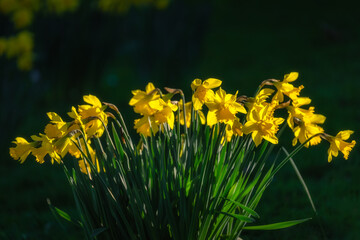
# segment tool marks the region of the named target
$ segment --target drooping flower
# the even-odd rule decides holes
[[[134,128],[136,129],[137,133],[140,133],[144,135],[145,136],[151,136],[152,132],[154,134],[158,132],[159,128],[157,124],[156,124],[153,116],[145,116],[143,117],[135,120],[134,123]]]
[[[191,82],[191,87],[194,92],[192,97],[193,107],[194,105],[194,110],[201,110],[203,105],[207,102],[212,102],[214,97],[214,93],[211,89],[218,87],[221,85],[222,81],[214,78],[210,78],[202,82],[202,80],[198,79],[193,80],[192,84]]]
[[[233,135],[238,136],[242,136],[243,134],[242,129],[243,125],[240,122],[239,118],[235,118],[234,121],[230,122],[226,124],[226,129],[225,127],[226,134],[225,136],[227,141],[230,142],[232,138]]]
[[[266,101],[270,95],[274,92],[274,90],[269,88],[264,88],[259,91],[259,93],[254,97],[250,97],[246,99],[245,105],[248,109],[250,112],[253,108],[257,108],[258,111],[265,106],[267,102]]]
[[[88,137],[96,136],[98,137],[102,136],[103,133],[105,129],[105,127],[108,123],[107,115],[104,111],[106,108],[106,106],[101,104],[100,100],[95,96],[91,95],[87,95],[83,97],[84,101],[90,105],[80,105],[78,109],[79,109],[79,114],[81,118],[85,124],[85,130]]]
[[[160,95],[159,94],[156,90],[152,82],[148,83],[146,87],[145,92],[140,90],[133,90],[132,93],[134,95],[129,102],[129,105],[134,107],[134,111],[142,115],[146,115],[147,116],[152,115],[157,111],[162,109],[162,107],[159,100],[160,99]]]
[[[330,145],[329,149],[328,150],[328,162],[332,162],[332,156],[337,157],[339,152],[340,150],[343,154],[345,159],[347,160],[350,152],[357,142],[353,139],[352,142],[345,142],[345,140],[349,139],[350,135],[354,132],[350,130],[344,130],[346,131],[341,131],[335,136],[331,136],[327,134],[324,134],[327,141],[329,141]]]
[[[294,100],[299,96],[300,92],[304,87],[302,85],[296,88],[293,85],[289,83],[297,80],[298,76],[298,72],[292,72],[289,74],[284,75],[284,78],[282,82],[277,80],[273,81],[273,85],[277,88],[277,92],[275,94],[273,98],[274,101],[278,101],[280,103],[284,101],[284,94],[288,96],[290,99]]]
[[[247,112],[245,108],[240,103],[236,102],[237,96],[237,91],[235,95],[227,94],[224,90],[220,88],[216,93],[214,97],[213,102],[207,102],[206,105],[209,109],[207,117],[207,123],[210,127],[219,122],[228,124],[233,122],[236,118],[236,114],[240,112],[246,114]]]
[[[272,104],[268,104],[259,110],[259,111],[255,108],[248,113],[247,117],[247,121],[242,128],[242,132],[245,134],[249,134],[252,133],[252,138],[256,146],[260,145],[262,138],[274,144],[278,144],[278,138],[275,136],[278,131],[278,126],[285,120],[282,118],[277,118],[273,117],[274,108]]]
[[[10,148],[10,153],[11,157],[15,160],[19,160],[21,164],[22,163],[25,161],[28,156],[32,151],[37,144],[36,142],[29,142],[25,139],[21,137],[17,137],[12,143],[16,143],[16,147],[14,147]]]
[[[159,125],[166,123],[167,123],[170,128],[173,129],[174,127],[174,119],[175,119],[173,111],[177,111],[178,107],[176,106],[178,105],[172,104],[170,100],[167,100],[166,102],[162,99],[160,99],[161,110],[158,111],[154,113],[153,117],[156,124]]]
[[[40,163],[44,163],[45,162],[44,157],[47,155],[49,155],[51,159],[51,163],[54,164],[54,160],[59,163],[60,163],[61,158],[59,154],[57,153],[56,148],[54,144],[54,140],[49,138],[45,135],[43,134],[39,134],[39,136],[34,135],[30,137],[35,141],[40,142],[41,142],[41,146],[37,148],[33,148],[32,151],[32,155],[34,155],[36,159],[36,161]]]
[[[185,104],[185,111],[186,121],[186,125],[189,129],[191,123],[192,107],[192,102],[188,102],[186,103]],[[178,105],[180,110],[180,124],[183,125],[184,125],[184,119],[183,102],[181,98]],[[203,124],[205,124],[206,119],[204,113],[200,110],[194,111],[196,112],[194,113],[199,115],[197,116],[200,118],[200,122]]]
[[[316,124],[322,124],[326,119],[326,117],[320,114],[314,114],[315,108],[310,106],[309,109],[304,109],[300,108],[301,104],[302,103],[298,102],[297,107],[293,106],[289,106],[287,107],[289,115],[287,121],[289,127],[293,130],[295,138],[294,138],[292,143],[294,147],[298,140],[302,145],[308,139],[312,137],[310,141],[305,144],[305,147],[308,147],[310,143],[310,145],[318,145],[321,141],[321,137],[317,136],[313,137],[314,135],[325,132],[322,128]],[[304,99],[303,103],[306,104],[309,102],[309,99]]]

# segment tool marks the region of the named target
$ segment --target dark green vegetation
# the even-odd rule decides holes
[[[34,133],[42,131],[47,120],[45,113],[51,110],[63,115],[71,105],[80,104],[82,95],[92,93],[104,101],[116,103],[130,125],[135,117],[127,103],[131,96],[130,90],[144,87],[149,80],[159,87],[180,87],[189,93],[191,80],[196,77],[204,78],[215,77],[223,80],[223,87],[229,92],[239,89],[239,95],[253,93],[260,81],[269,78],[282,78],[283,74],[293,71],[301,73],[297,83],[305,85],[302,95],[312,97],[316,111],[328,117],[323,127],[329,134],[336,134],[339,130],[352,129],[356,133],[351,137],[359,143],[360,101],[358,97],[360,86],[360,30],[358,26],[360,16],[351,1],[303,1],[298,3],[283,1],[276,4],[269,2],[238,3],[238,1],[221,1],[221,3],[176,3],[164,12],[134,10],[126,17],[105,17],[92,14],[73,15],[47,20],[39,19],[39,23],[35,25],[35,51],[39,54],[34,69],[31,73],[18,73],[15,66],[0,58],[1,100],[1,133],[0,202],[0,239],[81,239],[75,227],[67,225],[59,226],[47,207],[46,198],[50,198],[54,206],[72,212],[74,204],[70,189],[60,166],[38,165],[30,160],[21,165],[10,159],[8,152],[9,143],[17,136],[28,137]],[[328,165],[326,152],[328,145],[325,141],[321,146],[306,149],[296,156],[295,160],[307,183],[318,211],[319,218],[285,230],[262,232],[250,232],[246,239],[325,239],[322,232],[330,239],[360,239],[360,189],[360,156],[357,144],[347,161],[339,157]],[[261,216],[259,224],[269,223],[314,216],[305,194],[290,164],[276,177],[256,210]],[[6,35],[5,21],[1,16],[0,33]],[[72,21],[81,17],[82,21]]]

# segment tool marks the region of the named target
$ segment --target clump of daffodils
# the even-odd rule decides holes
[[[233,94],[227,92],[221,88],[222,80],[211,78],[204,80],[196,79],[190,84],[193,91],[192,100],[185,103],[184,108],[182,99],[176,104],[169,99],[169,93],[161,98],[161,91],[155,88],[152,83],[148,83],[145,91],[138,90],[132,91],[133,97],[128,104],[134,107],[135,112],[141,114],[142,118],[135,120],[135,128],[137,132],[146,136],[157,133],[164,124],[173,130],[174,125],[174,112],[180,109],[180,122],[182,126],[186,118],[188,129],[190,126],[192,111],[201,119],[201,123],[211,127],[217,124],[225,124],[226,134],[226,140],[230,142],[234,138],[250,134],[255,146],[259,146],[264,139],[273,144],[278,144],[278,136],[279,126],[285,122],[295,135],[291,145],[295,146],[298,142],[306,147],[319,144],[323,138],[330,143],[328,162],[332,161],[332,156],[337,156],[340,150],[344,155],[344,159],[348,158],[349,153],[355,144],[355,139],[350,143],[345,142],[353,132],[349,130],[341,131],[334,137],[326,133],[320,125],[324,123],[326,117],[320,114],[316,114],[314,106],[303,107],[311,103],[311,99],[307,97],[301,97],[300,93],[304,86],[295,87],[292,83],[299,77],[297,71],[285,75],[282,81],[274,79],[265,80],[254,97],[238,96],[238,90]],[[277,111],[282,109],[286,109],[288,114],[287,119],[275,116]],[[205,118],[204,112],[208,112]]]
[[[10,154],[13,159],[18,160],[23,163],[30,154],[33,155],[38,163],[44,163],[46,156],[52,164],[53,162],[61,163],[63,158],[68,154],[74,157],[78,160],[80,168],[83,173],[88,173],[89,169],[85,163],[83,153],[92,159],[94,165],[97,165],[97,159],[95,151],[91,146],[91,142],[94,137],[101,137],[108,122],[107,113],[105,112],[106,106],[101,103],[98,98],[92,95],[87,95],[83,97],[86,104],[78,106],[78,108],[73,107],[67,115],[73,120],[68,121],[64,121],[56,112],[48,112],[47,115],[50,121],[45,127],[44,132],[32,136],[30,141],[18,136],[13,142],[17,146],[10,148]]]
[[[326,119],[323,115],[316,113],[310,98],[301,96],[302,86],[297,87],[292,84],[298,77],[298,73],[293,72],[285,75],[283,80],[269,79],[262,82],[254,97],[238,95],[238,91],[227,92],[221,87],[222,81],[212,78],[204,80],[196,79],[191,83],[192,96],[188,102],[181,89],[165,88],[167,94],[149,82],[144,90],[133,90],[129,104],[140,117],[134,121],[134,128],[140,136],[138,143],[134,143],[120,112],[113,104],[103,103],[93,95],[83,96],[85,104],[73,107],[68,114],[69,120],[65,120],[54,112],[47,113],[49,120],[42,133],[31,136],[31,141],[21,137],[16,138],[10,152],[11,157],[23,163],[31,154],[39,164],[48,161],[61,164],[72,188],[78,212],[80,224],[87,238],[94,239],[100,234],[105,239],[239,239],[242,230],[272,230],[292,226],[309,220],[309,218],[259,226],[251,225],[259,216],[255,210],[265,190],[276,174],[301,148],[316,145],[325,140],[329,142],[328,158],[329,162],[341,152],[346,160],[357,142],[348,140],[353,131],[349,130],[340,131],[336,136],[329,135],[321,126]],[[278,143],[281,133],[287,126],[294,134],[292,145],[297,145],[290,154],[282,147],[285,157],[279,161],[269,161],[270,153]],[[70,154],[76,161],[74,165],[63,159]],[[52,208],[59,215],[70,221],[65,212]]]

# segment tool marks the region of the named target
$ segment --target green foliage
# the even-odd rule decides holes
[[[164,125],[159,133],[148,138],[141,136],[139,143],[135,144],[130,136],[120,113],[111,126],[106,127],[104,139],[95,139],[95,148],[100,164],[100,171],[87,156],[90,156],[87,146],[81,146],[79,138],[79,148],[90,167],[87,174],[82,173],[77,165],[73,167],[64,166],[65,172],[72,189],[79,215],[78,217],[87,239],[233,239],[237,239],[242,233],[242,229],[255,230],[271,230],[289,227],[308,220],[304,219],[266,225],[246,227],[247,223],[255,222],[259,217],[255,210],[264,192],[276,173],[303,145],[298,147],[277,164],[272,157],[273,145],[268,146],[266,141],[257,149],[249,136],[234,138],[228,143],[225,139],[225,125],[217,124],[211,128],[201,124],[198,116],[193,110],[191,127],[181,126],[178,120],[173,130]],[[55,213],[69,221],[75,221],[68,214],[51,206]]]

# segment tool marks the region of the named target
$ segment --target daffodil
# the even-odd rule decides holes
[[[186,121],[186,125],[189,129],[191,123],[192,107],[192,102],[188,102],[186,103],[185,104],[185,111]],[[184,117],[183,106],[183,102],[184,101],[180,100],[178,105],[180,110],[180,124],[183,125],[184,125]],[[205,124],[206,119],[204,113],[200,110],[196,111],[195,110],[195,115],[197,112],[199,119],[200,117],[200,122],[203,124]]]
[[[298,76],[298,72],[291,72],[290,74],[286,74],[284,77],[283,81],[281,82],[277,80],[273,81],[273,85],[277,88],[277,91],[273,98],[273,100],[275,100],[279,102],[280,103],[284,101],[284,94],[288,96],[289,98],[293,100],[297,98],[300,93],[300,91],[304,88],[302,85],[297,88],[293,86],[293,85],[289,83],[297,80]]]
[[[56,148],[54,144],[54,140],[49,138],[45,135],[43,134],[39,134],[39,136],[34,135],[30,137],[35,141],[40,142],[41,142],[41,146],[37,148],[32,149],[32,155],[34,155],[36,159],[36,161],[40,163],[44,163],[44,159],[46,155],[49,155],[51,159],[51,162],[54,163],[54,160],[59,163],[61,159],[59,154],[57,153]]]
[[[107,115],[104,111],[106,107],[106,106],[101,104],[100,100],[95,96],[91,95],[87,95],[83,97],[84,101],[89,104],[84,105],[80,105],[78,109],[79,110],[79,114],[81,118],[85,124],[85,130],[88,137],[96,136],[98,137],[102,136],[103,133],[105,129],[105,127],[108,123]]]
[[[202,82],[202,80],[198,79],[193,80],[192,84],[191,82],[191,87],[194,92],[192,97],[193,107],[194,105],[194,110],[201,110],[203,105],[207,102],[212,102],[214,97],[214,93],[211,89],[218,87],[221,85],[222,81],[214,78],[210,78]]]
[[[134,111],[137,113],[148,116],[152,115],[157,111],[162,109],[162,107],[160,103],[160,96],[158,92],[156,90],[152,82],[148,83],[146,87],[145,92],[140,90],[133,90],[132,93],[134,95],[131,99],[129,103],[129,105],[134,107]]]
[[[145,136],[151,136],[152,132],[154,134],[158,132],[159,128],[157,124],[156,124],[153,116],[145,116],[140,119],[136,119],[134,122],[134,128],[136,129],[137,133],[140,133],[144,135]]]
[[[247,117],[247,121],[242,128],[242,132],[245,134],[249,134],[252,133],[252,138],[256,146],[260,145],[262,138],[274,144],[278,144],[278,138],[275,136],[278,131],[278,126],[285,120],[282,118],[277,118],[273,117],[274,110],[272,104],[268,104],[259,110],[259,111],[255,108],[248,113]]]
[[[237,91],[235,95],[227,94],[224,90],[220,88],[216,93],[212,102],[207,102],[206,105],[209,109],[207,117],[207,123],[210,127],[219,122],[228,124],[233,122],[236,118],[236,113],[242,113],[246,114],[246,109],[240,103],[236,102],[237,96]]]
[[[259,93],[254,97],[249,97],[245,103],[245,105],[248,109],[250,111],[255,107],[258,111],[266,105],[266,101],[270,95],[274,92],[274,90],[269,88],[264,88],[259,91]]]
[[[66,135],[67,129],[67,128],[69,124],[63,121],[62,119],[57,113],[53,112],[48,112],[47,114],[50,120],[51,120],[50,123],[46,125],[44,133],[50,138],[60,138],[64,136],[65,133]]]
[[[178,105],[172,104],[170,100],[168,100],[165,102],[164,100],[160,99],[161,110],[158,111],[154,113],[153,117],[156,124],[159,125],[166,123],[167,123],[170,128],[173,129],[174,127],[174,111],[177,111],[178,107],[176,106]]]
[[[344,159],[348,159],[349,154],[353,147],[355,146],[356,142],[355,140],[352,140],[352,142],[345,142],[346,139],[347,141],[352,133],[353,135],[353,131],[349,130],[344,130],[346,131],[341,131],[335,136],[331,136],[327,134],[324,134],[327,141],[329,141],[330,145],[329,149],[328,150],[328,162],[331,162],[333,156],[336,157],[338,156],[338,152],[340,151],[343,153]]]
[[[233,135],[238,136],[242,136],[243,134],[242,129],[243,125],[241,124],[239,119],[237,118],[236,118],[231,122],[227,123],[225,129],[225,136],[227,141],[230,142]]]
[[[19,160],[21,164],[22,163],[25,161],[28,156],[32,151],[37,144],[38,146],[38,143],[34,142],[29,142],[25,139],[21,137],[17,137],[13,143],[16,144],[16,147],[14,147],[10,148],[10,156],[15,160]]]
[[[287,107],[289,115],[287,121],[289,127],[293,130],[295,138],[294,138],[292,143],[294,147],[298,140],[302,144],[310,138],[312,139],[304,145],[307,147],[310,145],[318,145],[321,141],[321,137],[317,136],[313,137],[315,135],[324,132],[323,128],[316,124],[322,124],[326,119],[326,117],[320,114],[314,114],[315,108],[310,106],[309,109],[304,109],[297,106],[302,106],[302,104],[307,104],[312,100],[305,98],[296,103],[296,107],[294,106],[289,106]]]

